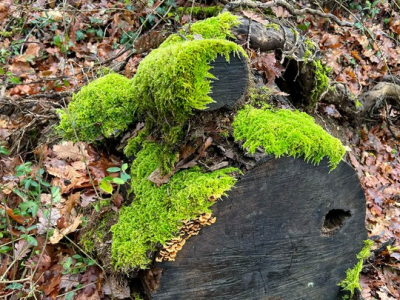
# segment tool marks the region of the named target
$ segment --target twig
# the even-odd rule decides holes
[[[292,15],[302,15],[307,13],[330,19],[336,23],[341,26],[351,27],[355,25],[352,22],[342,21],[334,15],[329,13],[325,13],[322,11],[309,8],[296,9],[292,5],[287,2],[283,0],[272,0],[266,3],[256,2],[249,0],[238,0],[236,1],[228,2],[225,6],[223,10],[224,11],[228,10],[229,11],[233,10],[238,7],[243,6],[254,8],[266,9],[275,6],[281,6],[288,10]]]

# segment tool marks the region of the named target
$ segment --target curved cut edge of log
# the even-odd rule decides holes
[[[365,197],[355,171],[345,162],[341,162],[336,169],[329,173],[329,169],[326,159],[317,166],[307,163],[301,159],[287,158],[264,159],[244,176],[222,201],[217,202],[213,207],[213,213],[217,219],[216,223],[201,230],[199,235],[189,239],[174,262],[155,263],[155,269],[163,271],[158,290],[148,295],[152,299],[320,299],[326,300],[337,299],[339,291],[337,284],[346,276],[345,271],[357,262],[356,255],[362,248],[363,242],[367,237],[365,226]]]
[[[224,56],[218,55],[214,62],[210,63],[210,72],[216,79],[212,79],[211,88],[211,92],[209,95],[215,102],[208,104],[206,111],[213,111],[224,107],[228,109],[232,109],[236,105],[247,95],[249,87],[250,70],[247,63],[247,59],[241,55],[230,55],[230,60],[227,62]]]

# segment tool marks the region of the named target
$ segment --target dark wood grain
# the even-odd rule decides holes
[[[320,300],[337,298],[339,290],[337,285],[345,276],[345,271],[356,263],[356,254],[360,251],[367,236],[364,224],[365,216],[365,198],[356,173],[347,163],[343,162],[333,171],[329,173],[326,160],[317,166],[305,162],[301,159],[282,158],[278,159],[267,159],[246,174],[242,180],[230,191],[228,196],[213,206],[213,211],[217,219],[216,223],[201,230],[199,235],[189,239],[178,255],[176,261],[156,264],[156,267],[164,269],[160,284],[160,289],[151,295],[152,299],[283,299],[313,299]],[[322,228],[327,214],[343,211],[343,223],[338,230],[326,233]]]
[[[232,109],[247,93],[249,85],[249,71],[246,58],[238,55],[231,55],[229,62],[222,56],[217,56],[216,60],[210,63],[211,68],[209,72],[217,78],[212,80],[211,87],[211,92],[209,95],[215,102],[209,104],[207,110],[215,110],[224,107],[228,109]]]

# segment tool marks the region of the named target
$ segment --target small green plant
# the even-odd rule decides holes
[[[9,152],[5,145],[0,144],[0,155],[9,155]]]
[[[103,178],[100,182],[99,184],[99,188],[103,191],[109,194],[112,194],[114,189],[112,184],[116,184],[118,186],[117,190],[117,194],[118,193],[120,185],[122,185],[126,183],[130,180],[131,176],[125,172],[128,168],[128,164],[124,163],[121,167],[122,168],[116,167],[111,167],[106,170],[110,173],[115,173],[119,172],[119,176],[117,177],[108,176]]]
[[[94,260],[84,257],[78,254],[75,254],[75,255],[67,257],[67,258],[62,265],[64,269],[61,274],[76,274],[83,273],[86,271],[87,267],[92,266],[96,264]]]
[[[358,262],[353,268],[346,271],[346,278],[338,284],[344,291],[350,292],[350,299],[352,298],[356,289],[361,291],[361,287],[359,281],[359,276],[362,269],[364,260],[368,259],[371,255],[371,248],[374,242],[370,240],[364,240],[364,246],[357,256]],[[343,299],[349,299],[347,296]]]

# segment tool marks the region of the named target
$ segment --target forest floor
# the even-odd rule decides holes
[[[115,279],[105,277],[103,267],[85,253],[79,245],[79,232],[87,223],[91,215],[105,212],[98,187],[106,176],[123,177],[123,154],[81,143],[62,142],[52,134],[52,126],[58,122],[57,109],[65,108],[74,93],[89,82],[112,70],[132,79],[142,58],[166,37],[159,30],[174,32],[183,25],[212,15],[221,10],[201,1],[195,4],[204,8],[198,11],[179,0],[136,1],[52,0],[22,1],[4,0],[0,3],[0,261],[0,296],[15,299],[35,296],[39,299],[103,299],[110,294]],[[345,134],[340,137],[348,150],[345,159],[351,163],[357,172],[366,195],[366,226],[370,237],[374,242],[374,254],[365,264],[360,279],[364,299],[400,299],[400,112],[388,103],[379,112],[379,116],[354,129],[341,110],[325,98],[315,108],[315,114],[340,126]],[[349,7],[339,1],[330,7],[330,13],[355,25],[348,27],[339,26],[331,20],[312,14],[291,15],[283,6],[272,6],[269,11],[242,8],[241,13],[256,22],[276,21],[293,26],[303,35],[311,38],[320,49],[320,58],[332,70],[330,74],[331,83],[343,83],[356,98],[382,81],[400,82],[400,8],[395,1],[353,1]],[[266,81],[282,75],[284,68],[273,54],[247,48],[253,68],[264,74]],[[119,189],[114,188],[108,198],[107,210],[118,211],[125,200]],[[119,291],[118,298],[129,297],[129,289]],[[301,9],[303,1],[296,1]]]

